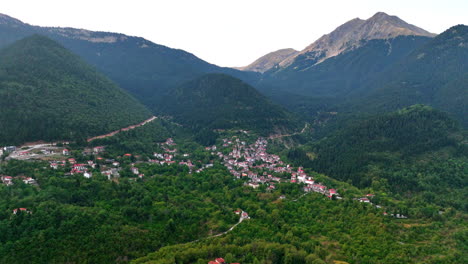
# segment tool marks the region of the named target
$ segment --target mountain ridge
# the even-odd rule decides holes
[[[120,86],[153,110],[159,102],[161,94],[173,87],[207,73],[220,73],[229,74],[250,83],[257,79],[257,73],[241,71],[225,67],[220,67],[205,61],[186,51],[161,45],[140,37],[130,36],[119,33],[103,32],[65,27],[44,27],[30,25],[3,14],[4,19],[0,21],[0,49],[22,38],[35,34],[44,35],[56,41],[69,50],[83,58],[86,62],[95,67]]]
[[[389,39],[401,36],[417,36],[434,37],[436,34],[431,33],[423,29],[408,23],[396,16],[391,16],[383,12],[378,12],[366,20],[358,18],[354,18],[339,26],[329,33],[324,35],[300,51],[287,57],[281,61],[273,60],[268,64],[272,66],[268,69],[262,69],[262,73],[270,70],[274,72],[291,67],[298,71],[303,69],[320,63],[330,58],[351,50],[361,47],[366,41],[377,39]],[[262,56],[250,65],[255,65],[255,62],[263,60],[265,56]],[[245,70],[251,70],[249,66],[239,68]],[[299,64],[305,64],[308,66],[302,66]],[[275,70],[273,66],[277,66]]]
[[[246,66],[235,68],[237,69],[245,71],[253,71],[263,73],[274,67],[289,57],[292,56],[296,55],[299,51],[296,50],[291,48],[285,48],[287,49],[282,49],[272,52],[269,53],[261,57],[252,63]]]

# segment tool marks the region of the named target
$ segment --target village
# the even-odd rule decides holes
[[[214,166],[214,160],[197,166],[190,158],[192,154],[179,152],[176,143],[173,138],[168,138],[166,141],[158,144],[159,151],[153,153],[151,158],[145,161],[139,156],[129,153],[113,158],[105,158],[101,157],[106,151],[106,146],[98,146],[82,149],[82,156],[94,156],[94,160],[76,160],[67,146],[68,142],[41,144],[20,147],[10,146],[1,148],[1,154],[7,155],[6,159],[31,160],[37,160],[48,161],[50,168],[56,170],[69,168],[63,175],[81,175],[86,178],[92,178],[94,173],[99,173],[114,181],[118,181],[125,169],[130,171],[130,180],[144,179],[145,175],[140,172],[139,164],[151,164],[163,166],[168,165],[187,166],[190,173],[199,173]],[[229,138],[224,138],[216,145],[205,147],[205,151],[218,160],[229,172],[235,178],[244,181],[246,186],[256,189],[263,185],[266,191],[274,191],[278,183],[287,183],[300,184],[305,194],[312,192],[321,194],[331,199],[343,199],[335,188],[330,188],[324,184],[316,181],[313,177],[307,174],[302,167],[294,167],[282,161],[279,155],[267,153],[268,140],[264,138],[258,138],[254,143],[250,144],[236,136]],[[35,179],[23,175],[14,177],[0,174],[0,179],[4,185],[10,186],[14,184],[14,180],[20,180],[26,184],[38,185]],[[353,199],[359,202],[372,204],[373,194],[367,194],[366,196]],[[398,218],[407,218],[402,215],[393,215]],[[279,199],[286,199],[283,194]],[[378,205],[373,205],[377,208],[382,208]],[[247,130],[242,133],[248,134]],[[134,161],[129,163],[129,159]]]

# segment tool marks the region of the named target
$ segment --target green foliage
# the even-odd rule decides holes
[[[460,121],[464,127],[468,126],[467,114],[468,110],[468,95],[467,91],[468,83],[467,73],[468,67],[468,26],[458,25],[447,30],[413,52],[380,76],[378,80],[368,85],[376,88],[367,98],[354,101],[354,109],[369,112],[394,110],[417,103],[430,105],[441,110],[447,111]]]
[[[367,264],[382,263],[452,263],[462,260],[463,246],[452,246],[449,241],[464,242],[461,233],[444,237],[443,232],[448,230],[437,222],[425,222],[413,221],[399,222],[383,216],[376,210],[361,203],[350,201],[333,201],[316,194],[311,194],[296,202],[286,200],[276,201],[276,194],[269,199],[259,194],[257,199],[243,198],[242,207],[251,213],[251,219],[245,221],[230,233],[222,237],[198,242],[165,247],[145,257],[132,261],[136,264],[149,263],[197,263],[201,259],[207,261],[230,254],[234,262],[247,263],[270,263],[274,264],[287,263],[334,263],[338,261]],[[458,217],[451,223],[459,225],[464,220]],[[434,243],[433,239],[439,241]]]
[[[174,116],[175,121],[188,126],[197,131],[202,130],[200,133],[206,133],[206,129],[241,129],[252,130],[264,135],[268,135],[277,131],[290,131],[300,127],[298,120],[291,114],[282,108],[272,103],[254,89],[254,88],[240,80],[230,76],[221,74],[209,74],[184,84],[170,92],[165,98],[160,106],[160,111]]]
[[[55,42],[42,36],[36,35],[19,41],[0,51],[0,144],[15,144],[27,141],[67,139],[82,139],[112,131],[130,125],[135,124],[151,116],[148,110],[106,78],[87,65],[80,59]]]
[[[465,142],[463,133],[453,120],[443,113],[422,105],[416,105],[390,114],[381,115],[361,121],[335,133],[309,147],[308,152],[313,153],[312,158],[308,156],[306,150],[296,150],[288,152],[289,158],[301,161],[309,167],[343,181],[350,181],[358,187],[370,187],[383,192],[392,191],[410,199],[439,204],[443,206],[454,206],[461,209],[467,209],[463,199],[466,194],[468,162]]]
[[[207,235],[212,232],[216,233],[224,231],[238,220],[233,212],[234,208],[228,206],[226,188],[238,188],[242,183],[233,181],[232,177],[219,167],[197,174],[189,175],[185,167],[175,166],[143,166],[139,169],[148,176],[136,182],[121,177],[118,182],[110,181],[96,173],[91,179],[86,179],[79,175],[71,176],[63,176],[63,170],[42,169],[45,164],[11,161],[7,166],[3,166],[2,172],[15,176],[19,174],[26,174],[37,179],[40,188],[23,184],[19,181],[12,186],[6,187],[0,184],[0,263],[62,263],[66,262],[85,263],[112,263],[116,261],[141,257],[159,247],[194,240]],[[32,213],[12,214],[12,209],[26,207]]]

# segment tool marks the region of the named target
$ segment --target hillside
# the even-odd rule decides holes
[[[138,123],[150,116],[149,111],[124,91],[79,58],[54,41],[42,36],[35,35],[19,41],[0,51],[0,144],[15,144],[27,141],[67,139],[77,139],[109,132],[129,125]]]
[[[353,91],[360,88],[378,75],[403,58],[408,55],[415,49],[426,43],[431,39],[426,37],[406,36],[402,36],[391,39],[383,40],[371,40],[360,47],[328,59],[323,62],[312,67],[308,67],[304,66],[305,69],[298,71],[293,67],[289,67],[278,72],[271,71],[266,73],[263,79],[259,84],[259,87],[266,92],[273,90],[280,90],[301,95],[317,97],[326,97],[345,98]],[[296,62],[300,64],[299,59]]]
[[[330,135],[317,143],[312,144],[304,150],[310,154],[291,152],[289,156],[297,161],[301,160],[305,161],[313,157],[307,164],[318,171],[329,175],[342,181],[348,181],[361,188],[371,188],[375,191],[386,192],[404,196],[415,201],[425,201],[429,196],[436,197],[430,200],[442,206],[454,206],[460,209],[466,209],[466,205],[461,202],[465,194],[463,188],[467,185],[466,170],[468,165],[467,154],[466,136],[454,120],[444,113],[423,105],[415,105],[395,112],[375,116],[355,123]]]
[[[418,103],[427,104],[439,109],[449,112],[466,126],[468,125],[467,115],[468,111],[468,95],[467,91],[468,85],[467,79],[468,69],[468,26],[458,25],[447,30],[429,42],[414,51],[408,56],[381,74],[378,79],[368,85],[376,88],[367,98],[354,102],[354,110],[359,110],[367,112],[395,110],[399,108]]]
[[[160,107],[160,111],[173,116],[176,121],[191,127],[195,127],[217,129],[225,129],[234,128],[250,130],[254,130],[265,135],[271,134],[282,131],[290,131],[300,126],[296,118],[281,107],[273,104],[251,86],[240,80],[230,76],[221,74],[208,74],[186,83],[171,91],[164,99]]]
[[[96,32],[83,29],[46,27],[33,26],[5,15],[0,15],[0,48],[32,34],[39,34],[47,36],[81,57],[88,63],[94,66],[108,77],[152,109],[157,105],[160,95],[164,94],[167,90],[206,73],[222,73],[229,74],[250,82],[256,79],[257,73],[245,72],[229,68],[225,68],[214,65],[200,59],[191,53],[157,44],[140,37],[128,36],[123,34],[106,32]]]

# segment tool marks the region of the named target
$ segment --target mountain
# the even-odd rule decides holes
[[[290,57],[280,63],[281,67],[286,67],[292,65],[298,70],[308,67],[349,50],[362,46],[366,41],[374,39],[390,39],[399,36],[418,36],[433,37],[435,35],[413,25],[409,24],[397,17],[388,15],[382,12],[379,12],[367,20],[362,20],[358,18],[351,20],[340,26],[330,33],[323,36],[300,52],[293,57]],[[298,66],[298,62],[301,62]]]
[[[468,26],[459,25],[451,28],[442,33],[432,40],[414,51],[402,60],[385,71],[374,81],[367,85],[374,88],[368,96],[354,101],[354,109],[366,112],[389,111],[414,104],[427,104],[450,113],[468,127],[468,92]]]
[[[324,36],[299,53],[283,61],[264,73],[256,85],[261,91],[273,98],[279,98],[280,103],[292,109],[307,109],[307,115],[314,115],[319,111],[329,110],[308,106],[304,100],[311,102],[323,101],[330,102],[334,105],[338,105],[355,97],[361,97],[362,93],[367,93],[378,87],[367,85],[395,64],[432,39],[433,34],[411,25],[394,16],[390,16],[384,13],[379,13],[366,20],[354,19],[339,27],[331,33]],[[294,94],[305,97],[303,99],[291,101],[290,97],[285,94]]]
[[[76,56],[57,43],[43,36],[34,35],[17,42],[0,51],[0,143],[11,144],[40,140],[75,139],[112,131],[141,121],[151,116],[150,112],[142,105],[112,82]]]
[[[265,135],[272,133],[284,131],[290,131],[299,127],[298,123],[294,116],[279,106],[275,105],[251,86],[244,82],[236,78],[222,74],[208,74],[201,77],[183,84],[170,92],[162,101],[160,108],[161,112],[172,115],[176,121],[191,127],[215,129],[223,129],[236,128],[240,129],[253,130]]]
[[[415,49],[426,43],[431,39],[427,37],[411,36],[400,36],[392,39],[376,39],[368,41],[360,47],[333,57],[326,60],[321,63],[300,71],[297,70],[293,67],[289,67],[277,72],[272,71],[265,73],[262,80],[258,85],[261,90],[271,94],[272,90],[279,90],[304,96],[344,98],[349,94],[375,78],[380,73],[384,71],[397,62],[408,55]]]
[[[415,105],[390,113],[377,115],[354,123],[311,145],[306,151],[310,152],[307,156],[314,157],[307,165],[320,172],[325,173],[341,181],[348,181],[361,188],[372,188],[376,191],[388,192],[401,195],[409,195],[414,201],[417,195],[422,195],[426,192],[430,192],[437,196],[437,203],[443,206],[449,205],[465,209],[463,203],[453,201],[462,201],[463,189],[466,185],[466,175],[467,153],[466,134],[455,121],[445,113],[424,105]]]
[[[250,71],[263,73],[276,66],[281,62],[288,58],[292,56],[295,56],[298,52],[299,51],[289,48],[287,49],[281,49],[274,52],[269,53],[261,57],[252,63],[247,66],[241,67],[238,69],[245,71]]]
[[[229,74],[250,82],[256,79],[257,73],[245,72],[229,68],[222,68],[204,61],[185,51],[171,48],[157,44],[143,38],[130,36],[122,34],[105,32],[95,32],[83,29],[44,27],[32,26],[5,15],[0,15],[0,48],[32,34],[41,34],[49,37],[81,57],[88,63],[92,65],[152,109],[157,105],[161,95],[171,88],[178,86],[182,83],[207,73],[222,73]]]

